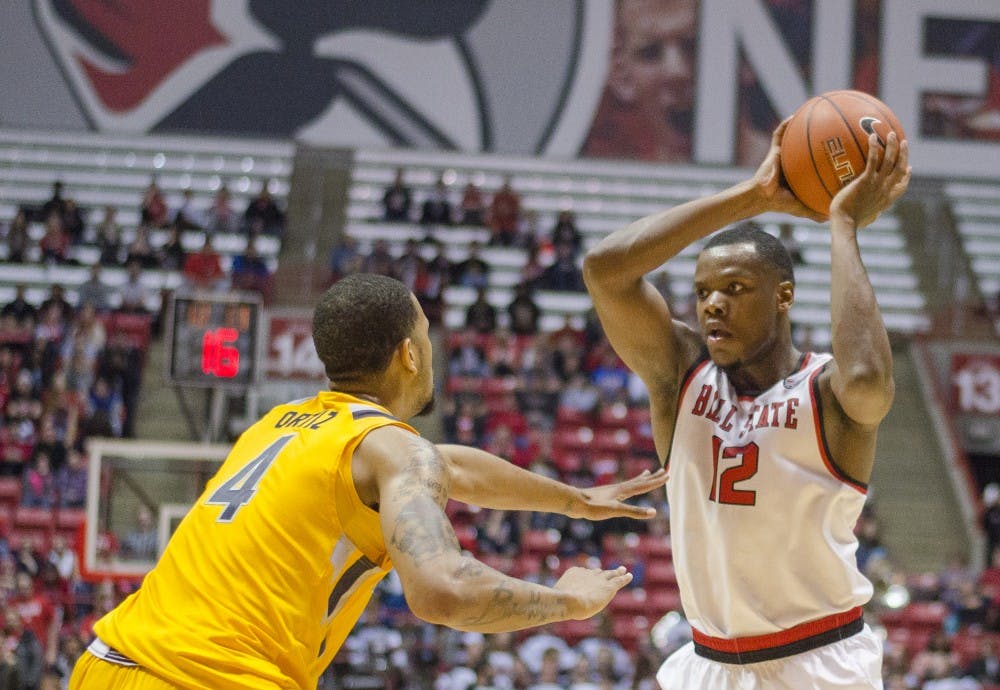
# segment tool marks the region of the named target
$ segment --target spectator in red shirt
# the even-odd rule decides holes
[[[226,288],[227,276],[221,265],[221,258],[218,252],[214,249],[211,236],[206,234],[204,242],[200,250],[187,256],[183,268],[183,274],[193,287],[205,289],[222,289]]]
[[[33,578],[27,572],[19,572],[16,577],[16,592],[8,603],[9,607],[17,611],[25,627],[33,632],[44,647],[48,647],[50,640],[56,640],[58,620],[57,610],[47,595],[36,592]]]
[[[141,223],[155,227],[162,227],[166,225],[168,220],[168,207],[161,191],[155,179],[152,178],[144,194],[141,204]]]
[[[502,187],[494,195],[489,210],[489,224],[492,234],[490,244],[499,244],[507,246],[513,245],[518,233],[520,220],[520,196],[511,188],[510,177],[504,179]]]
[[[69,258],[68,254],[71,242],[69,235],[64,231],[62,218],[57,214],[52,213],[46,218],[44,235],[39,239],[39,247],[41,251],[41,259],[43,263],[66,263]]]

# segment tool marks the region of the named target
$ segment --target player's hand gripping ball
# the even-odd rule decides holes
[[[809,99],[794,113],[782,138],[780,156],[782,172],[791,191],[804,205],[821,214],[828,215],[831,200],[836,193],[864,170],[870,134],[874,132],[884,146],[890,131],[895,131],[900,141],[906,137],[897,118],[888,106],[871,95],[856,90],[839,90],[825,93]]]

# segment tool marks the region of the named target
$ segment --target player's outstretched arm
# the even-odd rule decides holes
[[[910,176],[907,143],[899,141],[894,132],[889,134],[884,150],[874,133],[869,140],[869,154],[864,172],[834,196],[830,210],[831,252],[831,316],[834,365],[830,380],[831,390],[847,417],[862,425],[877,425],[890,409],[894,393],[890,343],[868,275],[863,264],[857,238],[858,230],[871,222],[905,192]]]
[[[462,553],[455,533],[443,509],[449,495],[450,479],[447,463],[433,444],[398,427],[383,427],[370,433],[356,451],[353,466],[370,470],[375,486],[384,538],[410,608],[420,619],[466,631],[495,632],[516,630],[562,620],[588,618],[604,608],[618,590],[632,580],[624,568],[609,570],[570,568],[552,588],[511,578]],[[355,472],[356,485],[362,472]]]
[[[648,492],[665,484],[667,480],[667,473],[661,470],[654,473],[645,472],[622,482],[584,489],[571,486],[544,476],[520,468],[506,460],[483,450],[461,445],[439,444],[437,448],[448,462],[451,482],[450,498],[482,507],[509,510],[526,510],[564,514],[570,517],[600,520],[616,517],[648,519],[655,515],[655,509],[628,504],[624,500]]]

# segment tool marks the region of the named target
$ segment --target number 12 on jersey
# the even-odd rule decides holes
[[[758,472],[759,447],[753,442],[743,446],[723,447],[723,439],[713,435],[712,482],[709,500],[720,504],[741,505],[755,505],[757,491],[745,489],[737,489],[735,485],[751,478]],[[720,460],[726,460],[740,458],[740,463],[729,467],[719,472]]]

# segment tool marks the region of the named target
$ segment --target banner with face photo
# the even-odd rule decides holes
[[[216,134],[293,139],[320,146],[407,147],[566,157],[580,156],[665,162],[751,166],[761,159],[773,127],[813,94],[853,87],[874,94],[893,107],[907,132],[915,171],[927,176],[996,176],[1000,149],[1000,4],[994,0],[631,0],[433,0],[274,4],[255,0],[180,0],[170,3],[121,0],[113,5],[97,0],[35,0],[30,3],[0,3],[0,25],[5,26],[5,59],[0,74],[0,123],[37,130]]]

